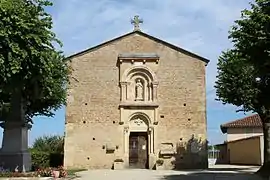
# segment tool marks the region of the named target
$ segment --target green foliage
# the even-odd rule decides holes
[[[231,29],[229,37],[233,43],[233,48],[223,52],[218,61],[218,74],[216,84],[218,100],[226,104],[227,103],[235,105],[241,108],[242,111],[252,111],[259,114],[263,124],[264,142],[264,163],[258,172],[263,176],[269,177],[270,159],[270,128],[268,125],[270,122],[270,98],[269,94],[270,90],[270,0],[255,0],[255,2],[251,3],[251,10],[243,10],[241,19],[235,21],[235,25]]]
[[[41,168],[56,167],[63,166],[64,153],[51,153],[40,151],[31,150],[32,168],[34,170],[40,169]]]
[[[58,109],[61,105],[65,104],[66,92],[66,85],[68,82],[68,73],[69,71],[67,63],[63,56],[62,52],[58,51],[55,46],[62,45],[51,30],[52,28],[52,19],[50,15],[44,11],[44,7],[53,5],[50,1],[46,0],[1,0],[0,5],[0,83],[0,107],[2,120],[6,120],[10,110],[11,97],[15,94],[19,94],[23,100],[27,121],[31,121],[32,116],[38,115],[53,116],[52,110]]]
[[[239,107],[241,107],[246,111],[254,111],[259,105],[257,101],[257,98],[260,91],[255,80],[256,79],[256,75],[254,71],[254,67],[244,59],[240,55],[239,57],[237,52],[233,50],[228,50],[221,55],[218,62],[218,74],[216,84],[215,88],[217,88],[216,92],[219,100],[223,102],[224,104],[227,103],[233,104]]]
[[[41,168],[50,167],[50,153],[46,152],[38,151],[32,149],[30,152],[31,152],[32,165],[33,169],[36,169],[34,170]]]
[[[64,145],[64,141],[63,137],[59,136],[44,136],[38,138],[34,141],[33,146],[30,150],[31,151],[32,163],[34,169],[50,167],[55,167],[62,166],[63,164]]]
[[[75,176],[77,172],[83,171],[87,171],[87,169],[68,169],[67,172],[68,175],[71,176]]]
[[[64,151],[64,138],[61,136],[54,135],[52,136],[45,136],[37,138],[34,142],[33,145],[32,150],[33,148],[36,152],[37,151],[52,153],[63,153]]]
[[[254,111],[258,113],[265,113],[265,110],[270,108],[270,96],[267,95],[270,89],[270,86],[265,83],[265,77],[269,76],[270,68],[270,0],[255,0],[255,3],[251,3],[251,10],[246,10],[242,11],[242,18],[236,21],[230,32],[229,39],[231,39],[234,45],[233,48],[223,52],[218,61],[218,74],[216,83],[217,95],[219,101],[235,105],[239,107],[244,111]],[[256,82],[257,77],[261,77],[261,82]]]

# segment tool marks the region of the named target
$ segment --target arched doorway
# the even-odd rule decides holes
[[[137,168],[144,169],[149,167],[148,164],[148,136],[146,132],[131,132],[129,138],[129,167],[132,168]]]
[[[148,163],[149,155],[149,120],[145,115],[138,113],[132,116],[129,122],[129,131],[130,129],[129,138],[129,167],[132,168],[139,168],[144,169],[149,167]]]

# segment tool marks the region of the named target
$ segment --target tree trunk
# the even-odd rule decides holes
[[[264,147],[264,153],[263,157],[264,161],[262,167],[256,172],[263,177],[267,178],[267,180],[270,176],[270,116],[268,115],[260,115],[262,121],[263,127]]]

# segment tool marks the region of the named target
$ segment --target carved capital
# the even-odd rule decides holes
[[[153,87],[157,87],[159,83],[156,81],[154,82],[152,82]]]
[[[128,82],[122,82],[124,81],[120,82],[120,86],[124,86],[128,84]]]
[[[124,132],[127,133],[128,133],[129,129],[129,127],[127,126],[124,127]]]
[[[154,127],[150,126],[148,129],[149,133],[150,132],[154,131]]]

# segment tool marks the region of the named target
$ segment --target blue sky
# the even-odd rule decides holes
[[[231,44],[227,37],[229,29],[233,25],[233,21],[239,18],[241,10],[245,8],[249,8],[249,0],[191,0],[187,1],[173,0],[80,0],[56,0],[53,7],[47,9],[52,14],[54,22],[54,26],[53,30],[64,45],[63,49],[66,55],[70,55],[129,32],[133,30],[130,20],[134,15],[138,15],[145,21],[141,27],[142,31],[176,45],[207,58],[211,60],[207,68],[207,107],[208,129],[208,138],[211,143],[221,143],[224,139],[219,127],[222,123],[242,117],[247,115],[235,112],[237,108],[231,105],[222,105],[222,103],[215,101],[215,93],[214,84],[216,77],[216,63],[221,51],[231,47]],[[39,117],[35,118],[34,125],[30,132],[29,143],[31,144],[35,138],[43,135],[54,134],[64,135],[64,127],[65,111],[64,108],[59,110],[53,118]]]

